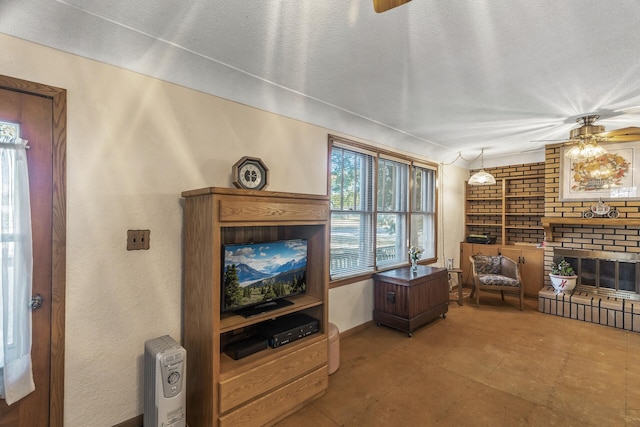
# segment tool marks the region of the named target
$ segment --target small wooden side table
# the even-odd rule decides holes
[[[448,270],[448,277],[451,290],[451,283],[452,279],[457,285],[458,291],[458,297],[457,301],[450,298],[450,301],[455,301],[461,306],[463,305],[463,301],[462,280],[462,276],[463,270],[458,268],[453,268],[455,269]],[[455,279],[453,278],[452,274],[456,275]]]
[[[411,267],[403,267],[374,274],[374,303],[373,320],[378,325],[385,325],[407,333],[410,338],[415,329],[433,320],[441,315],[444,319],[448,310],[448,290],[447,269],[419,265],[416,271],[411,270]]]

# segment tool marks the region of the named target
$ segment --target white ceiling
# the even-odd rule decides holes
[[[578,116],[595,112],[607,130],[640,125],[640,1],[631,0],[416,0],[381,14],[374,13],[371,0],[0,0],[0,32],[114,65],[375,142],[419,153],[441,162],[452,162],[460,151],[467,160],[476,157],[484,147],[486,164],[500,156],[530,153],[542,159],[543,142],[533,140],[567,138]]]

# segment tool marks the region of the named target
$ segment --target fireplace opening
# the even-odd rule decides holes
[[[555,248],[554,253],[554,262],[558,263],[563,258],[572,266],[578,277],[576,290],[612,297],[636,300],[640,300],[640,254],[598,251],[591,251],[560,248]]]

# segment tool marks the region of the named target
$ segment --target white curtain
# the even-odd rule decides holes
[[[28,174],[27,170],[26,141],[16,137],[0,136],[0,228],[1,244],[0,259],[1,263],[0,284],[1,289],[0,302],[0,396],[10,405],[35,390],[32,372],[31,351],[31,313],[30,306],[32,287],[32,245]]]

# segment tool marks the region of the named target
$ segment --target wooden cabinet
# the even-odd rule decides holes
[[[210,426],[265,425],[281,419],[324,393],[328,385],[328,310],[329,202],[327,196],[321,196],[221,188],[206,188],[184,192],[184,335],[183,344],[187,351],[187,423],[192,426]],[[307,239],[306,293],[288,298],[293,304],[270,312],[247,317],[229,313],[221,314],[222,246],[231,243],[264,242],[289,239]],[[249,333],[263,322],[300,311],[319,320],[319,332],[277,348],[269,348],[235,361],[223,352],[225,344]]]
[[[410,267],[405,267],[374,274],[374,305],[373,320],[379,325],[383,324],[406,332],[410,337],[416,328],[428,322],[441,315],[445,317],[448,310],[449,289],[447,269],[424,266],[418,266],[417,271],[413,272]]]
[[[471,265],[468,258],[472,255],[476,255],[480,254],[485,255],[499,255],[499,245],[475,244],[462,242],[460,245],[460,267],[462,271],[462,282],[464,285],[471,286],[473,285],[473,275],[471,269]]]
[[[537,298],[538,293],[544,284],[544,250],[540,248],[521,248],[517,246],[501,247],[500,250],[501,254],[518,262],[522,283],[523,283],[525,296]]]

